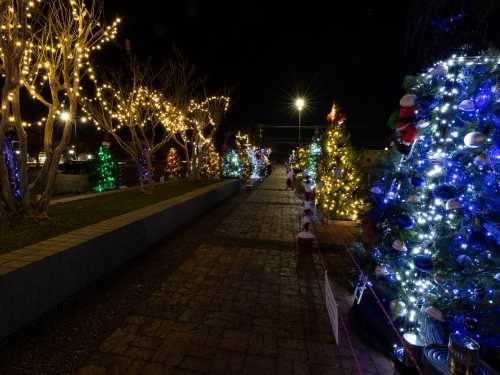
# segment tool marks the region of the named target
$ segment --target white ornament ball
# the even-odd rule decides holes
[[[415,106],[416,100],[416,96],[412,94],[406,94],[400,99],[400,103],[399,101],[401,107],[411,107]]]
[[[445,206],[447,210],[459,209],[463,207],[463,206],[460,202],[455,199],[450,199],[446,202],[446,204]]]
[[[397,251],[402,252],[406,251],[407,249],[403,241],[399,240],[395,240],[392,245],[392,248]]]
[[[419,128],[422,129],[428,127],[430,125],[430,121],[421,119],[421,120],[418,121],[416,125],[418,129]]]
[[[468,99],[465,100],[464,100],[458,105],[458,109],[465,112],[473,112],[475,109],[475,105],[473,101]]]
[[[474,159],[474,164],[478,166],[487,166],[491,164],[491,160],[487,155],[483,154],[478,154]]]
[[[439,321],[444,321],[444,317],[441,311],[438,309],[432,306],[426,309],[426,313],[431,317]]]
[[[486,140],[486,136],[482,133],[474,131],[465,135],[464,139],[464,143],[467,147],[472,148],[476,148],[480,147],[482,143]]]

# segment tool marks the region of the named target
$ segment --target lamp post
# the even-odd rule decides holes
[[[298,121],[299,129],[299,137],[298,135],[299,146],[300,148],[301,142],[301,113],[302,111],[305,106],[305,99],[301,97],[300,97],[295,100],[295,106],[297,109],[299,113]]]

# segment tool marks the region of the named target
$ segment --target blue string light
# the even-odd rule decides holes
[[[22,195],[20,188],[20,176],[16,156],[12,145],[12,141],[10,137],[6,135],[4,139],[4,157],[8,172],[10,185],[14,196],[17,200],[21,199]]]

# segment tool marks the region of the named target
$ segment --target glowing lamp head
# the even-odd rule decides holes
[[[302,111],[305,106],[305,99],[300,97],[295,100],[295,104],[296,108],[300,111]]]

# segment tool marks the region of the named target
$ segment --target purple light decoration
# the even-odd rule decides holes
[[[149,173],[147,167],[147,161],[146,157],[147,147],[145,144],[139,160],[140,164],[140,172],[141,176],[140,177],[143,182],[147,183],[149,180]]]
[[[20,199],[22,195],[20,188],[20,177],[17,162],[10,137],[5,135],[4,144],[4,157],[8,172],[10,185],[16,199]]]

